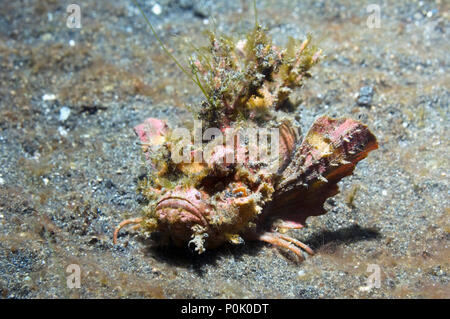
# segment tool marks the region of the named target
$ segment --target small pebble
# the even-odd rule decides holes
[[[76,43],[75,42],[72,38],[69,42],[69,46],[74,47]]]
[[[59,120],[59,121],[63,122],[67,120],[69,118],[71,111],[69,107],[65,106],[64,106],[60,109]]]
[[[52,35],[49,33],[44,33],[46,34],[42,35],[42,40],[46,42],[49,41],[53,40],[52,39]]]
[[[162,13],[162,9],[160,5],[157,2],[152,8],[152,12],[156,15],[160,15]]]
[[[114,187],[115,187],[114,183],[110,180],[107,180],[105,184],[105,186],[109,189],[113,188]]]
[[[206,1],[196,1],[193,8],[194,14],[196,16],[204,19],[208,18],[211,14],[211,3]]]
[[[96,236],[92,236],[88,243],[90,244],[94,244],[98,242],[99,242],[99,238]]]
[[[361,87],[358,94],[357,103],[360,106],[366,107],[370,107],[372,102],[373,94],[374,96],[374,91],[372,87],[370,86],[363,86],[365,87]]]
[[[0,177],[0,185],[4,185],[5,184],[5,180],[4,179]]]
[[[61,136],[67,136],[68,133],[67,130],[66,131],[63,127],[59,126],[61,127],[58,127],[58,131]]]
[[[373,286],[362,286],[357,289],[362,292],[367,292],[371,291],[372,287]]]
[[[54,94],[45,94],[42,96],[42,100],[45,101],[52,101],[56,99],[56,95]]]

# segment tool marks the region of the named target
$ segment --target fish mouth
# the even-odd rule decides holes
[[[168,208],[176,209],[180,209],[192,216],[195,221],[200,224],[205,225],[207,224],[206,220],[197,206],[192,203],[188,200],[184,198],[180,197],[168,197],[159,201],[156,206],[156,211]]]

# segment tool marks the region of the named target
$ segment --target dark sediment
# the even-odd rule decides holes
[[[242,246],[225,246],[198,256],[185,249],[158,246],[156,238],[147,239],[132,231],[124,231],[119,238],[120,245],[112,246],[112,233],[118,222],[127,217],[139,216],[142,199],[136,191],[137,181],[143,173],[143,157],[132,128],[148,116],[164,118],[174,125],[184,122],[190,115],[183,106],[201,101],[201,94],[162,52],[131,1],[82,1],[82,29],[69,29],[66,25],[66,7],[57,1],[5,2],[0,17],[0,236],[0,297],[10,298],[63,297],[114,297],[185,298],[268,297],[301,298],[334,297],[450,297],[449,240],[449,95],[449,7],[445,1],[423,1],[393,2],[381,6],[380,28],[370,29],[366,23],[368,16],[365,5],[347,1],[258,1],[259,18],[280,45],[289,35],[302,38],[312,31],[327,56],[312,72],[313,76],[297,94],[302,100],[298,113],[305,132],[315,117],[325,114],[336,117],[350,116],[367,124],[378,138],[381,147],[357,166],[354,175],[341,181],[341,193],[325,203],[328,214],[308,219],[308,228],[290,232],[318,252],[299,265],[292,256],[261,243],[248,243]],[[183,39],[188,37],[198,45],[206,44],[200,31],[213,28],[213,19],[219,32],[240,35],[253,26],[253,9],[240,1],[174,1],[158,1],[163,11],[158,15],[152,14],[151,0],[145,7],[161,36],[181,60],[190,50]],[[79,264],[82,274],[81,289],[68,289],[66,267],[71,264]],[[380,265],[382,287],[365,290],[369,264]]]

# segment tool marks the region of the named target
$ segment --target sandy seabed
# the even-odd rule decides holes
[[[137,181],[146,173],[141,151],[132,128],[147,117],[165,118],[172,125],[179,125],[191,118],[186,105],[199,103],[202,94],[176,67],[160,48],[131,1],[81,1],[81,29],[67,28],[66,4],[54,0],[38,1],[5,1],[0,10],[0,298],[88,298],[92,297],[193,298],[450,298],[449,139],[449,6],[447,1],[384,1],[380,6],[381,20],[378,28],[368,23],[367,4],[353,1],[258,1],[258,16],[278,45],[283,45],[288,36],[303,38],[311,31],[327,57],[311,71],[313,76],[297,94],[302,101],[297,111],[305,132],[316,117],[325,114],[337,117],[348,116],[366,123],[377,137],[381,147],[358,165],[353,175],[340,182],[341,193],[326,202],[327,215],[307,219],[309,227],[289,233],[316,249],[316,254],[299,264],[292,255],[261,243],[249,243],[239,246],[226,245],[198,256],[187,249],[158,245],[157,238],[146,238],[134,231],[122,231],[117,247],[112,245],[112,231],[122,219],[139,215],[143,199],[136,191]],[[183,62],[190,51],[185,39],[199,45],[206,45],[202,30],[213,30],[238,37],[253,26],[253,8],[245,1],[158,1],[160,10],[155,9],[153,0],[143,3],[160,36]],[[81,273],[81,289],[67,287],[68,265],[79,265]],[[380,270],[379,288],[366,289],[367,281],[375,268]]]

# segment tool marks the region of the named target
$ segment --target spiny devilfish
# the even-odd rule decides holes
[[[114,232],[114,244],[120,229],[126,225],[133,224],[147,234],[158,230],[168,240],[179,246],[190,245],[199,253],[227,242],[240,244],[247,240],[262,240],[275,246],[287,248],[302,259],[302,249],[312,255],[312,249],[298,240],[284,234],[286,230],[304,228],[306,218],[326,213],[323,207],[325,200],[338,192],[337,184],[342,178],[351,174],[357,163],[378,147],[376,139],[365,125],[348,118],[333,119],[326,116],[318,117],[302,141],[299,125],[293,114],[296,108],[288,98],[293,89],[301,87],[305,78],[310,77],[309,69],[318,62],[322,52],[311,44],[311,37],[300,43],[291,38],[286,49],[282,50],[274,46],[262,28],[258,25],[246,38],[235,43],[229,39],[210,36],[211,45],[191,59],[191,67],[198,84],[207,98],[193,113],[194,117],[206,123],[206,127],[215,127],[224,133],[228,128],[237,131],[248,128],[278,129],[279,154],[272,154],[268,162],[251,160],[249,156],[251,145],[249,138],[238,138],[232,149],[217,138],[201,141],[202,150],[209,146],[214,146],[212,155],[208,161],[193,161],[200,150],[191,142],[191,161],[175,162],[172,155],[179,151],[176,147],[178,140],[173,136],[173,132],[162,119],[151,118],[134,128],[140,139],[149,170],[148,177],[140,184],[140,191],[148,200],[142,217],[124,220]],[[239,161],[228,161],[226,155],[231,151],[246,155]],[[278,170],[270,169],[275,160]]]

